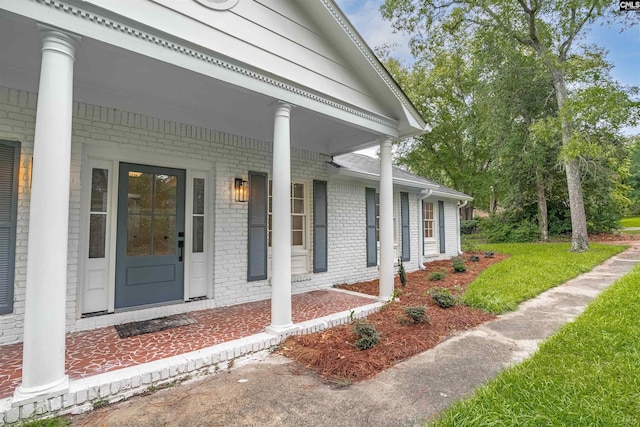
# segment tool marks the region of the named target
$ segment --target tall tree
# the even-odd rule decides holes
[[[386,0],[381,9],[383,16],[392,21],[395,28],[412,34],[412,47],[415,53],[438,46],[451,46],[456,42],[447,36],[462,26],[496,32],[501,37],[507,37],[511,42],[533,51],[552,78],[560,120],[563,148],[571,147],[580,136],[575,130],[575,122],[569,99],[566,77],[567,62],[585,30],[598,19],[611,11],[612,2],[604,0],[573,0],[566,2],[547,0],[487,0],[479,2],[474,0]],[[565,170],[571,215],[572,233],[572,251],[583,251],[589,249],[586,218],[579,160],[572,150],[563,150],[563,162]]]
[[[382,53],[384,63],[432,127],[432,131],[415,139],[403,142],[397,152],[399,156],[397,161],[416,174],[430,178],[447,185],[474,197],[475,202],[486,203],[489,196],[491,182],[488,176],[490,172],[490,157],[489,148],[486,142],[475,137],[477,125],[477,113],[474,91],[477,87],[478,76],[471,61],[469,39],[461,40],[454,49],[437,49],[408,69],[394,59],[388,56],[388,51]],[[474,207],[474,203],[469,203],[462,212],[463,219],[471,219]]]

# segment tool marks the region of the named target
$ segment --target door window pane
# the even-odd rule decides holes
[[[193,214],[192,221],[193,225],[192,236],[192,253],[200,253],[204,252],[204,219],[205,197],[205,183],[203,178],[194,178],[193,183]]]
[[[129,213],[127,223],[127,256],[147,256],[152,255],[152,237],[151,233],[152,217],[151,215],[141,215]]]
[[[177,177],[168,175],[155,175],[155,185],[154,210],[156,214],[175,214],[176,210],[176,201]]]
[[[193,181],[193,214],[204,214],[204,198],[205,194],[204,189],[204,179],[196,178]]]
[[[176,251],[176,215],[154,215],[153,252],[154,255],[174,255]]]
[[[129,214],[134,213],[151,214],[152,211],[153,197],[152,193],[153,189],[153,174],[131,171],[129,172],[128,193],[128,204]]]
[[[128,211],[127,234],[127,256],[174,255],[176,251],[176,239],[177,235],[176,222],[176,205],[177,177],[172,175],[158,174],[130,171],[128,175]]]
[[[203,237],[204,229],[204,217],[200,216],[193,216],[193,247],[192,249],[193,253],[200,253],[204,252],[204,241]]]
[[[90,214],[89,247],[89,258],[105,258],[105,243],[107,216],[107,214]]]
[[[105,258],[107,213],[108,205],[108,169],[94,168],[92,170],[90,212],[89,239],[89,258]]]
[[[108,169],[102,169],[94,168],[92,171],[91,202],[90,212],[107,212],[108,179]]]

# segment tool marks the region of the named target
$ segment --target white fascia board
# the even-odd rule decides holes
[[[334,0],[320,0],[324,6],[338,23],[346,34],[358,48],[367,61],[379,76],[381,80],[399,103],[403,113],[412,129],[400,134],[399,137],[416,136],[426,132],[430,131],[430,126],[428,125],[396,81],[382,64],[362,37],[336,4]]]
[[[437,197],[449,199],[453,200],[470,201],[474,200],[474,198],[470,196],[464,195],[456,195],[444,192],[441,192],[436,189],[434,189],[432,193],[431,193],[429,197]]]
[[[119,16],[113,16],[107,11],[94,12],[71,3],[66,3],[59,0],[30,1],[0,0],[0,9],[11,12],[83,37],[87,37],[180,67],[227,83],[314,111],[319,113],[383,135],[398,137],[398,121],[356,109],[351,106],[278,80],[272,75],[262,74],[258,71],[246,68],[216,56],[214,52],[198,49],[166,34],[156,34],[145,26],[135,26]]]
[[[333,175],[344,177],[354,178],[367,181],[372,181],[378,183],[380,182],[380,178],[379,174],[350,170],[343,167],[334,167]],[[437,185],[429,185],[401,178],[393,177],[393,184],[413,189],[418,189],[422,190],[426,189],[437,188]]]

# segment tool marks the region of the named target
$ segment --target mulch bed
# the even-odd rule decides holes
[[[485,258],[483,252],[470,252],[463,255],[467,271],[463,273],[455,273],[450,261],[436,261],[427,263],[427,270],[407,273],[407,284],[403,288],[396,276],[395,287],[400,299],[388,304],[378,312],[367,317],[366,322],[373,324],[381,336],[379,343],[371,349],[360,351],[353,344],[357,339],[352,324],[343,325],[313,334],[289,337],[281,347],[281,353],[313,370],[325,379],[351,382],[363,380],[374,376],[383,370],[409,357],[434,347],[439,343],[460,331],[474,327],[497,317],[479,310],[459,304],[451,308],[442,309],[433,302],[428,291],[433,288],[448,288],[457,298],[464,292],[468,284],[484,269],[507,258],[507,255],[497,254],[492,258]],[[340,288],[378,296],[378,280],[338,286]],[[426,306],[430,322],[414,324],[404,312],[404,307]],[[446,271],[445,277],[439,281],[430,280],[430,274],[435,271]],[[480,257],[478,262],[469,261],[471,254]]]

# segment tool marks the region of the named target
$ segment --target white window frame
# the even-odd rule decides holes
[[[398,211],[400,207],[399,193],[394,193],[393,196],[393,253],[394,265],[398,264],[399,255],[398,248],[398,233],[397,218],[400,215]],[[379,190],[376,188],[375,198],[376,220],[376,236],[377,254],[378,266],[380,263],[380,240],[379,242],[380,226],[380,197]]]
[[[311,205],[310,203],[312,182],[306,179],[299,179],[291,178],[291,201],[294,197],[293,190],[294,184],[300,184],[304,185],[304,218],[303,223],[304,227],[303,236],[303,245],[293,245],[293,216],[297,215],[291,212],[292,219],[290,232],[292,244],[291,249],[291,271],[292,275],[299,275],[311,273],[311,263],[310,256],[312,252],[310,248],[311,242],[310,235]],[[272,258],[271,235],[271,216],[272,178],[269,176],[268,191],[268,206],[267,210],[268,220],[267,224],[268,242],[268,276],[271,277],[271,262]]]
[[[421,231],[422,243],[422,252],[424,257],[438,256],[437,237],[438,225],[435,213],[436,213],[435,208],[438,205],[432,201],[427,200],[423,200],[420,204]],[[425,204],[430,204],[432,217],[430,220],[425,219],[424,210]],[[427,222],[431,222],[431,237],[425,237],[425,226]]]

